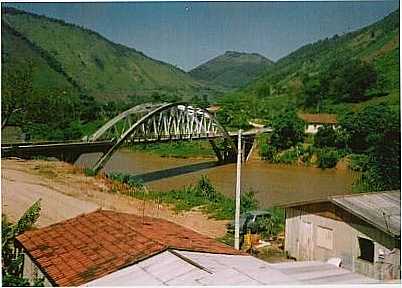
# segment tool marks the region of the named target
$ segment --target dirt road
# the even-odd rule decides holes
[[[45,226],[70,218],[102,208],[139,215],[144,215],[163,218],[184,226],[211,237],[219,237],[225,235],[225,225],[228,221],[218,221],[210,219],[200,212],[194,211],[177,214],[165,205],[158,205],[152,202],[146,202],[116,193],[111,193],[111,182],[101,177],[87,177],[75,166],[63,162],[38,160],[5,160],[1,159],[2,171],[2,212],[8,216],[10,220],[17,220],[29,206],[41,197],[42,207],[41,215],[37,223],[39,227]]]

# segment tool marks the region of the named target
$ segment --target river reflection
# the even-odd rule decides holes
[[[359,174],[348,171],[332,169],[321,170],[317,168],[270,164],[261,160],[252,160],[242,166],[242,191],[253,190],[261,204],[265,207],[293,202],[323,199],[330,195],[347,194],[351,192],[352,185]],[[201,175],[207,175],[220,192],[233,197],[235,192],[236,164],[218,165],[214,159],[193,159],[165,158],[143,152],[135,152],[122,149],[114,154],[103,170],[107,173],[112,171],[130,173],[143,179],[147,186],[151,189],[162,191],[167,191],[189,185],[197,182]],[[85,166],[93,164],[100,155],[88,154],[80,157],[77,164]]]

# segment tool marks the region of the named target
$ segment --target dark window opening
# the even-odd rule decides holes
[[[365,260],[370,262],[374,262],[374,242],[368,239],[358,237],[360,252],[359,260],[360,259]]]

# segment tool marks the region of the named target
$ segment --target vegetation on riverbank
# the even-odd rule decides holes
[[[136,151],[141,151],[154,154],[163,157],[186,158],[214,158],[215,156],[214,152],[211,146],[207,140],[196,140],[198,141],[175,142],[156,143],[146,144],[137,144],[129,149]]]
[[[164,192],[148,190],[141,180],[138,177],[122,173],[111,173],[107,176],[112,180],[117,181],[126,185],[128,189],[125,193],[132,197],[139,199],[150,200],[160,203],[172,204],[176,212],[184,211],[188,211],[196,207],[208,214],[213,218],[218,219],[234,219],[235,204],[233,199],[224,195],[215,189],[215,188],[206,176],[202,176],[199,180],[196,185],[192,185],[186,186],[180,189]],[[251,191],[243,193],[241,200],[241,211],[243,212],[255,209],[257,208],[258,204],[253,192]]]
[[[320,127],[316,135],[308,141],[301,137],[304,127],[297,124],[299,120],[296,119],[295,112],[289,111],[275,118],[272,124],[274,131],[270,136],[262,136],[258,139],[261,157],[273,163],[312,165],[322,168],[334,168],[340,159],[348,159],[350,170],[363,172],[362,177],[355,185],[355,191],[362,192],[398,189],[400,185],[400,136],[399,113],[395,111],[393,106],[383,104],[368,105],[357,111],[347,113],[338,118],[338,128],[329,127]],[[279,126],[275,123],[287,123]]]
[[[235,213],[235,202],[233,198],[224,195],[217,190],[206,176],[202,176],[195,185],[186,186],[180,189],[172,190],[167,192],[151,191],[147,189],[142,180],[135,176],[123,173],[109,173],[108,178],[118,183],[114,188],[115,192],[119,192],[135,198],[151,201],[158,203],[165,203],[173,206],[176,212],[187,211],[195,208],[200,210],[215,219],[220,220],[233,220]],[[268,219],[254,223],[252,229],[265,237],[270,237],[283,232],[284,226],[284,210],[281,208],[274,207],[265,210],[270,211],[271,217]],[[251,191],[241,194],[241,213],[257,209],[259,204],[255,198],[255,194]],[[233,241],[233,237],[232,233],[228,233],[217,240],[229,244]]]

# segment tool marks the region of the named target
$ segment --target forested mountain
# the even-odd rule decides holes
[[[200,84],[183,71],[172,65],[155,60],[134,49],[113,43],[97,33],[87,29],[43,16],[25,12],[11,8],[2,8],[2,20],[5,27],[2,32],[8,43],[3,45],[4,49],[3,55],[10,55],[10,57],[3,57],[3,64],[7,70],[9,66],[20,66],[23,61],[42,62],[36,58],[42,58],[47,62],[50,69],[56,73],[67,82],[74,86],[82,92],[100,101],[117,100],[123,100],[129,97],[135,102],[143,102],[155,95],[169,96],[173,98],[192,97],[188,95],[202,95],[210,92],[207,88]],[[50,77],[43,75],[38,83],[35,78],[33,85],[39,89],[46,89]],[[31,52],[23,53],[17,49],[21,46],[12,42],[25,42],[25,47]]]
[[[228,51],[221,55],[220,55],[204,63],[189,71],[190,75],[195,79],[200,80],[212,85],[229,89],[238,88],[244,86],[252,80],[256,78],[256,76],[266,71],[268,67],[272,65],[272,61],[261,55],[256,53],[243,53],[232,51]]]
[[[266,101],[269,110],[273,113],[291,104],[295,104],[301,109],[308,110],[312,112],[339,112],[363,105],[366,102],[376,101],[381,102],[385,101],[399,106],[399,9],[383,19],[373,24],[353,32],[341,35],[336,35],[302,47],[276,62],[267,72],[235,93],[229,94],[224,98],[241,99],[245,97],[255,97],[261,101]]]
[[[97,33],[62,21],[2,6],[2,126],[13,125],[21,127],[23,131],[34,138],[44,140],[77,139],[83,135],[90,133],[106,119],[113,117],[118,113],[136,104],[152,101],[166,101],[193,100],[206,102],[209,97],[213,98],[217,92],[198,82],[185,72],[172,65],[152,59],[137,50],[113,43]]]

